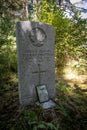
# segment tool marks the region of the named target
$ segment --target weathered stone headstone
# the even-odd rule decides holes
[[[54,70],[55,66],[54,57],[54,29],[52,26],[45,24],[44,24],[37,22],[24,21],[22,22],[18,22],[16,25],[16,29],[17,45],[18,63],[18,69],[19,87],[19,95],[20,103],[23,105],[28,105],[33,103],[37,101],[38,99],[36,87],[37,87],[41,85],[44,90],[43,92],[45,92],[45,86],[46,88],[48,93],[46,93],[49,98],[50,99],[54,97],[55,97],[55,75]],[[42,98],[41,101],[43,101],[43,97],[40,98]],[[46,96],[45,99],[47,99]]]

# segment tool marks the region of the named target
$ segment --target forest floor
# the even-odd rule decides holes
[[[54,100],[56,104],[56,107],[51,109],[45,110],[44,110],[39,106],[34,105],[34,106],[21,107],[19,104],[18,93],[18,82],[17,77],[15,73],[10,73],[6,76],[3,76],[3,79],[1,83],[0,98],[0,130],[87,130],[87,75],[78,75],[80,76],[77,78],[72,76],[72,74],[70,79],[70,75],[66,76],[56,77],[56,88],[57,94],[56,92],[56,97]]]

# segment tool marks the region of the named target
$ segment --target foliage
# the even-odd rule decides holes
[[[10,72],[13,71],[11,72],[16,72],[17,70],[16,52],[15,41],[16,43],[15,32],[15,27],[14,25],[17,20],[17,18],[15,16],[16,11],[19,11],[22,7],[22,5],[23,1],[21,0],[20,2],[16,0],[16,1],[11,0],[13,1],[8,0],[6,1],[0,0],[0,12],[1,16],[0,21],[0,62],[1,60],[0,65],[1,81],[1,85],[3,84],[4,80],[4,79],[8,79],[9,75]]]
[[[87,29],[86,25],[87,21],[83,19],[82,19],[75,14],[72,18],[73,19],[65,18],[64,16],[64,12],[58,7],[57,6],[55,2],[51,1],[44,0],[42,3],[41,2],[39,7],[37,2],[34,9],[36,16],[36,21],[41,21],[41,22],[49,24],[54,26],[55,28],[56,37],[55,38],[55,49],[56,63],[56,67],[63,67],[65,66],[69,56],[69,58],[71,57],[75,58],[77,61],[82,58],[84,58],[84,66],[86,70],[86,51],[87,47],[83,49],[82,45],[83,46],[86,45],[86,39],[87,41],[86,35],[87,35],[86,31]],[[80,61],[79,64],[81,65]],[[81,68],[80,66],[79,70]]]
[[[18,129],[25,130],[29,130],[27,129],[36,130],[46,130],[44,129],[51,130],[57,130],[55,126],[51,123],[48,123],[44,121],[39,121],[38,123],[38,118],[35,112],[34,111],[30,111],[30,112],[27,110],[23,109],[23,111],[22,109],[19,115],[18,120],[18,121],[13,128],[13,129],[20,130]]]
[[[46,130],[44,129],[51,130],[63,130],[61,129],[68,130],[74,130],[72,129],[78,130],[76,129],[83,130],[81,129],[86,130],[87,126],[87,99],[87,95],[79,88],[78,87],[79,91],[76,90],[78,89],[74,87],[73,90],[69,89],[72,88],[66,84],[63,81],[63,79],[58,79],[57,83],[56,81],[57,91],[57,95],[55,100],[54,100],[56,103],[56,107],[48,110],[44,110],[40,107],[35,105],[34,106],[20,107],[18,103],[18,96],[17,83],[13,80],[12,79],[13,77],[9,77],[12,78],[6,82],[8,83],[3,86],[2,101],[0,106],[1,108],[0,124],[0,128],[1,130],[5,129],[20,130],[18,129],[25,130],[29,130],[27,129],[36,130]],[[70,92],[72,91],[72,93]],[[0,94],[1,96],[1,92]]]
[[[83,92],[87,90],[80,88],[81,85],[83,85],[87,86],[87,81],[84,81],[84,84],[80,84],[73,83],[73,87],[68,84],[68,81],[64,81],[60,79],[58,79],[56,83],[57,87],[57,95],[55,101],[57,105],[56,108],[46,111],[43,110],[39,107],[33,106],[35,107],[29,107],[25,108],[21,109],[18,102],[18,88],[17,71],[16,50],[15,43],[16,45],[15,32],[15,26],[14,28],[15,23],[21,19],[24,20],[24,16],[20,18],[15,16],[15,11],[17,11],[21,13],[24,1],[25,0],[16,1],[18,0],[5,0],[7,1],[0,0],[0,12],[1,16],[0,23],[0,74],[0,96],[1,102],[0,107],[1,111],[0,120],[0,130],[7,129],[15,130],[19,129],[24,130],[30,129],[37,130],[44,129],[51,130],[74,130],[72,129],[79,130],[86,130],[87,128],[87,99],[86,101],[87,95]],[[78,61],[79,63],[72,66],[74,68],[82,71],[87,72],[87,64],[86,66],[87,60],[86,61],[87,55],[87,42],[86,44],[87,36],[87,25],[87,21],[85,20],[80,19],[76,14],[70,19],[65,17],[64,14],[63,10],[58,6],[56,6],[56,4],[54,0],[44,0],[41,2],[42,1],[37,1],[37,2],[33,7],[32,6],[33,10],[29,15],[29,19],[31,19],[35,21],[40,21],[54,26],[56,35],[55,38],[55,52],[56,68],[60,69],[61,73],[66,64],[69,59],[74,59]],[[34,18],[30,16],[32,16],[32,15],[37,17]]]

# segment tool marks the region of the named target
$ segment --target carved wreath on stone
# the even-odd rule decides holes
[[[30,38],[32,42],[33,45],[38,47],[42,46],[45,42],[47,36],[46,35],[43,29],[42,29],[38,27],[34,28],[30,31]]]

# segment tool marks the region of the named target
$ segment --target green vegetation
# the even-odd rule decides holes
[[[1,100],[0,109],[0,129],[3,130],[29,130],[27,129],[34,130],[86,130],[87,128],[87,41],[86,43],[87,37],[87,21],[80,18],[77,12],[74,12],[74,16],[70,19],[65,17],[64,12],[58,5],[58,8],[53,0],[45,0],[42,2],[38,2],[33,5],[33,12],[29,13],[29,20],[39,21],[45,23],[55,26],[55,56],[56,66],[55,70],[56,74],[56,81],[57,95],[55,101],[57,105],[55,108],[45,111],[40,107],[36,106],[20,107],[19,103],[18,94],[18,85],[17,70],[16,49],[15,26],[15,22],[22,20],[26,20],[23,11],[24,0],[17,1],[9,0],[5,1],[1,0],[0,3],[0,12],[1,16],[0,21],[0,102]],[[22,13],[21,17],[15,15],[15,11]],[[32,13],[36,15],[35,20],[32,16]]]

